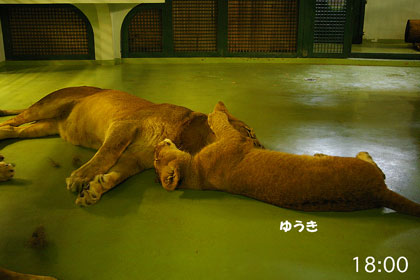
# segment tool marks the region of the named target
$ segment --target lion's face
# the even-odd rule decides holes
[[[4,160],[4,157],[0,155],[0,182],[10,180],[14,175],[14,166],[11,164],[6,163],[2,160]]]
[[[260,148],[264,149],[264,146],[259,142],[253,129],[240,120],[236,119],[233,120],[229,118],[229,120],[231,124],[236,130],[240,132],[241,135],[252,140],[255,148]]]

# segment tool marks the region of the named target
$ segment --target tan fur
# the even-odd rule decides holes
[[[356,158],[327,156],[319,153],[315,156],[297,155],[255,148],[249,140],[238,133],[229,123],[222,104],[218,104],[213,113],[209,115],[208,121],[218,140],[206,147],[194,156],[179,150],[171,140],[167,139],[158,144],[155,150],[155,164],[156,171],[164,188],[168,190],[173,190],[177,188],[211,190],[216,190],[243,195],[286,208],[308,211],[350,211],[374,208],[385,206],[407,214],[420,216],[420,205],[409,200],[389,190],[385,185],[383,173],[372,160],[368,153],[362,151]]]
[[[0,124],[0,139],[15,138],[32,138],[58,134],[67,141],[76,145],[98,149],[94,157],[74,172],[66,180],[68,190],[80,192],[76,202],[80,205],[87,205],[95,203],[100,199],[101,195],[129,177],[146,169],[153,167],[153,153],[155,145],[166,138],[171,138],[180,147],[184,150],[194,154],[206,145],[214,141],[215,137],[207,122],[207,115],[192,111],[186,108],[169,104],[156,104],[121,91],[103,89],[92,87],[76,87],[61,89],[50,94],[40,100],[26,110],[17,110],[20,114],[13,118]],[[243,135],[252,139],[256,146],[261,146],[250,128],[245,124],[229,114],[229,121]],[[20,125],[30,123],[24,127]]]
[[[3,280],[56,280],[56,278],[52,277],[44,276],[40,276],[28,274],[19,273],[9,270],[2,268],[0,268],[0,279]]]
[[[14,166],[3,161],[4,159],[4,158],[1,154],[0,156],[0,182],[2,182],[10,180],[14,175]]]

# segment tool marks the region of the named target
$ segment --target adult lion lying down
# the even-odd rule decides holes
[[[71,143],[99,150],[92,159],[75,171],[66,179],[67,187],[71,191],[79,193],[76,203],[80,205],[88,205],[96,203],[103,194],[129,177],[146,169],[153,167],[153,154],[155,145],[166,138],[171,138],[182,149],[193,154],[215,140],[215,136],[209,127],[207,121],[207,115],[192,111],[186,108],[169,104],[156,104],[121,91],[88,87],[75,87],[61,89],[48,95],[25,110],[13,111],[0,111],[4,115],[21,112],[17,116],[0,124],[0,139],[15,138],[27,138],[40,137],[59,134],[62,138]],[[229,120],[232,125],[239,133],[253,142],[256,147],[261,147],[251,128],[241,121],[229,114]],[[25,126],[21,124],[30,124]]]
[[[255,149],[253,144],[234,129],[228,120],[227,109],[221,104],[217,104],[213,113],[209,115],[208,121],[217,138],[216,142],[206,147],[194,156],[179,150],[171,140],[167,139],[158,144],[155,151],[155,164],[156,171],[164,188],[168,190],[173,190],[177,188],[212,190],[217,190],[246,196],[287,208],[308,211],[350,211],[382,207],[387,207],[406,214],[420,216],[420,205],[407,199],[388,189],[384,182],[384,175],[366,152],[361,152],[354,158],[321,155],[315,156],[297,155],[259,149]]]

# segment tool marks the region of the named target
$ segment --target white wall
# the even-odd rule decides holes
[[[420,19],[420,0],[367,0],[364,24],[364,33],[365,31],[364,39],[404,39],[405,27],[408,19]]]
[[[86,16],[89,20],[91,24],[94,33],[95,55],[96,60],[113,60],[114,58],[112,31],[112,25],[109,10],[108,4],[75,4],[75,6],[81,10]]]
[[[139,4],[137,0],[137,3],[125,4],[73,4],[86,15],[90,22],[94,33],[95,47],[95,54],[96,60],[101,60],[103,61],[121,58],[121,29],[124,18],[130,11],[133,8]],[[149,3],[152,1],[140,1],[143,2]]]

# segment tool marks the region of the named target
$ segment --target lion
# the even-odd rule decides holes
[[[121,91],[84,86],[66,88],[55,91],[46,96],[25,110],[6,111],[0,111],[4,115],[19,113],[18,115],[0,124],[0,139],[42,137],[52,135],[58,135],[65,140],[76,145],[96,149],[96,153],[89,161],[73,172],[66,180],[67,189],[79,193],[75,203],[82,206],[91,205],[97,203],[103,194],[128,178],[146,169],[153,168],[154,148],[158,143],[166,138],[171,138],[182,149],[193,155],[216,139],[208,124],[206,115],[180,106],[169,104],[157,104]],[[229,114],[229,120],[232,125],[239,133],[253,142],[256,147],[262,147],[251,127]]]
[[[47,276],[38,276],[36,275],[19,273],[6,269],[0,267],[0,279],[5,280],[57,280],[56,278]]]
[[[234,129],[228,120],[229,113],[223,104],[219,103],[208,117],[209,126],[216,135],[217,140],[194,155],[178,149],[173,141],[166,139],[156,146],[154,164],[157,175],[162,185],[166,190],[171,191],[177,189],[216,190],[245,196],[286,208],[307,211],[352,211],[383,207],[388,207],[399,212],[416,216],[420,216],[420,205],[403,197],[387,188],[384,181],[384,175],[367,152],[360,152],[355,158],[330,156],[319,154],[315,156],[298,155],[260,149],[256,149],[251,140],[243,136]]]
[[[0,156],[0,182],[2,182],[10,180],[14,175],[14,166],[11,164],[4,162],[4,158],[1,154]]]

